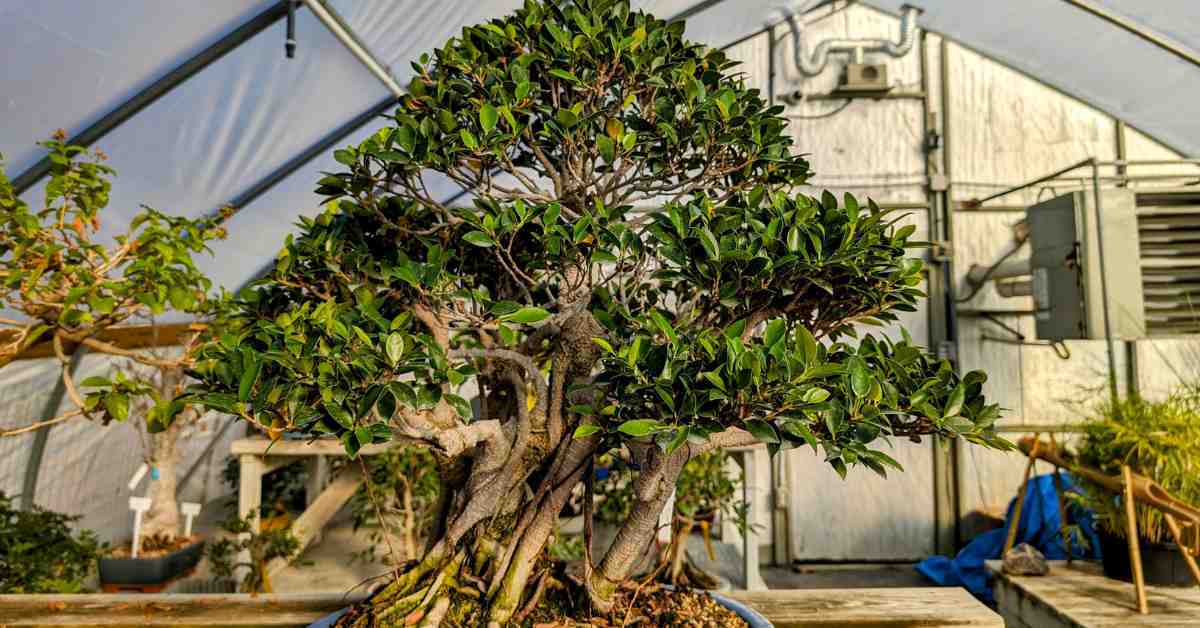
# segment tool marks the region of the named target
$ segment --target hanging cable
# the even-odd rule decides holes
[[[827,118],[831,117],[841,112],[854,102],[854,99],[847,98],[844,103],[843,103],[834,109],[820,114],[809,115],[791,114],[785,114],[785,117],[790,119],[807,120],[813,120]]]

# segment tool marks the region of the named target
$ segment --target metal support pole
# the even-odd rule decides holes
[[[1111,330],[1108,282],[1105,264],[1104,236],[1102,215],[1103,211],[1098,162],[1093,158],[1091,162],[1093,199],[1095,213],[1101,289],[1104,328],[1108,362],[1108,380],[1114,411],[1119,412],[1119,394],[1117,382],[1115,354],[1113,346],[1114,339]]]
[[[405,91],[391,74],[359,40],[351,28],[347,25],[329,8],[320,0],[304,0],[305,4],[344,46],[397,97],[404,95]]]
[[[20,502],[22,510],[28,511],[33,507],[40,475],[41,466],[50,431],[54,426],[48,425],[38,429],[35,433],[26,468]],[[59,377],[43,409],[42,415],[44,419],[50,419],[57,415],[59,407],[66,394],[66,386],[63,378]],[[69,376],[73,377],[78,369],[83,356],[88,351],[81,346],[74,351],[66,368]]]

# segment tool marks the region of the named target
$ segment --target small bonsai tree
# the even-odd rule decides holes
[[[624,444],[640,468],[630,513],[605,555],[585,560],[586,599],[601,613],[612,608],[615,593],[652,542],[660,513],[686,461],[721,447],[764,442],[774,451],[808,443],[842,474],[855,462],[881,472],[897,463],[872,445],[882,437],[914,438],[934,433],[1002,447],[992,428],[999,410],[981,397],[982,373],[960,376],[904,338],[855,337],[857,325],[894,321],[921,297],[922,262],[905,256],[913,230],[873,204],[794,193],[809,178],[809,164],[792,150],[786,119],[735,74],[725,53],[683,40],[684,25],[630,10],[627,0],[528,1],[512,15],[470,28],[414,65],[416,76],[387,128],[334,156],[347,168],[318,182],[331,206],[286,243],[271,274],[244,297],[221,338],[205,347],[192,372],[204,383],[196,399],[263,427],[336,436],[352,455],[368,443],[399,441],[427,446],[438,458],[444,494],[438,529],[422,555],[368,601],[341,618],[342,625],[504,625],[538,606],[550,568],[547,549],[558,515],[595,456]],[[427,191],[436,177],[476,193],[471,206],[449,206]],[[461,387],[479,390],[481,411],[475,417]]]
[[[178,535],[179,515],[175,497],[179,439],[201,416],[181,398],[185,381],[184,370],[191,362],[202,326],[185,335],[182,350],[126,349],[101,339],[101,333],[133,322],[150,322],[170,310],[201,319],[213,314],[216,300],[209,295],[210,281],[195,268],[191,255],[206,250],[208,241],[225,236],[218,219],[188,220],[145,208],[111,244],[98,238],[103,209],[108,205],[113,170],[104,163],[104,154],[65,144],[65,132],[42,144],[49,152],[52,166],[43,207],[35,211],[16,195],[7,177],[0,170],[0,301],[23,318],[0,320],[4,334],[0,354],[0,369],[38,342],[49,342],[61,367],[61,376],[73,408],[59,416],[0,431],[0,436],[19,435],[81,416],[104,424],[136,417],[147,435],[145,462],[157,471],[151,494],[152,508],[145,515],[143,530],[145,537]],[[76,384],[69,367],[68,346],[77,345],[124,361],[110,375],[91,377]]]

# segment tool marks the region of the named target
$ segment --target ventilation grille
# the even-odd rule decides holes
[[[1151,335],[1200,334],[1200,191],[1138,193],[1136,199],[1147,334]]]

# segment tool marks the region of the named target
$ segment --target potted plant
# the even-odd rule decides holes
[[[242,518],[232,515],[222,522],[221,526],[224,536],[213,541],[205,553],[212,570],[214,584],[226,589],[242,593],[273,593],[269,575],[269,564],[276,559],[289,559],[300,550],[299,542],[286,525],[267,527],[254,525],[253,516]],[[247,562],[238,562],[241,556],[248,557]]]
[[[182,399],[185,381],[184,369],[190,364],[204,325],[192,325],[180,335],[181,349],[131,349],[105,339],[105,334],[137,322],[148,323],[153,334],[169,332],[153,322],[169,310],[201,319],[212,316],[218,300],[209,295],[210,281],[195,268],[191,255],[207,250],[207,242],[225,236],[219,218],[195,220],[171,216],[146,207],[110,245],[97,236],[108,201],[112,171],[104,162],[104,155],[66,144],[61,130],[45,145],[53,162],[43,207],[33,210],[15,194],[8,179],[0,171],[0,295],[6,307],[21,314],[22,318],[0,320],[9,341],[0,348],[0,368],[37,343],[49,343],[58,361],[72,409],[56,417],[1,431],[0,436],[14,436],[83,416],[105,425],[134,418],[145,446],[144,458],[150,482],[149,507],[142,515],[140,557],[132,558],[132,544],[116,548],[100,561],[101,582],[106,585],[153,585],[194,566],[201,550],[198,538],[181,538],[179,506],[175,498],[179,443],[200,420],[200,411]],[[110,373],[76,383],[67,353],[77,347],[116,358]]]
[[[1079,463],[1119,477],[1122,465],[1128,465],[1133,472],[1152,479],[1177,498],[1190,504],[1200,504],[1200,392],[1186,387],[1158,402],[1134,396],[1104,405],[1083,424],[1084,433],[1078,448]],[[1190,586],[1194,584],[1191,574],[1159,510],[1137,503],[1135,512],[1145,579],[1148,584],[1171,586]],[[1096,513],[1104,571],[1109,577],[1131,581],[1125,512],[1119,496],[1080,477],[1084,490],[1083,502]],[[1185,530],[1185,539],[1194,555],[1200,552],[1199,530]]]
[[[370,562],[386,558],[394,565],[420,557],[423,541],[433,536],[438,526],[437,516],[440,512],[438,505],[442,495],[436,460],[428,449],[399,445],[382,454],[365,459],[364,463],[368,472],[365,482],[350,500],[355,532],[365,529],[372,542],[359,557]],[[394,534],[399,542],[394,546],[389,537]]]
[[[742,82],[724,53],[683,39],[683,22],[667,23],[617,0],[531,1],[507,17],[470,28],[415,64],[416,75],[388,125],[361,144],[334,152],[345,169],[322,177],[318,190],[331,198],[324,213],[303,223],[281,252],[271,273],[240,298],[222,340],[204,346],[191,372],[200,381],[194,400],[270,429],[335,435],[353,456],[366,444],[396,441],[427,447],[438,460],[443,528],[392,582],[340,617],[339,626],[363,626],[394,621],[436,626],[482,626],[623,613],[671,624],[661,613],[680,605],[647,603],[630,584],[638,561],[653,541],[659,517],[686,461],[719,448],[764,442],[774,451],[809,443],[840,473],[857,463],[882,472],[896,462],[873,446],[878,439],[939,434],[1003,448],[993,425],[1000,411],[981,397],[982,373],[964,375],[903,339],[858,335],[858,325],[893,322],[921,298],[922,262],[907,256],[914,230],[875,205],[795,193],[809,178],[809,164],[793,151],[785,117]],[[548,558],[557,518],[595,456],[625,446],[639,469],[630,514],[605,554],[587,557],[578,585]],[[436,174],[476,194],[470,206],[450,206],[428,192]],[[478,417],[460,393],[469,381],[481,391]]]
[[[27,511],[16,508],[9,496],[0,491],[0,594],[63,593],[81,593],[86,591],[86,581],[95,570],[97,558],[105,548],[92,532],[88,530],[73,531],[72,527],[80,518],[46,510],[36,505]]]

